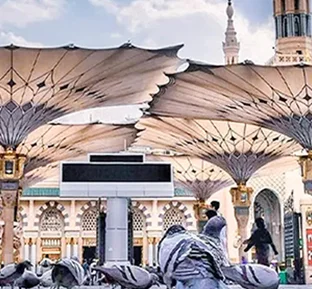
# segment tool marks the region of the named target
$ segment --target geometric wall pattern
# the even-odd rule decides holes
[[[90,210],[97,212],[98,208],[97,201],[89,201],[89,202],[82,206],[79,211],[76,217],[76,226],[79,227],[81,226],[83,222],[82,221],[85,213]],[[104,212],[106,212],[106,207],[105,207],[102,202],[101,206],[101,210]]]
[[[157,225],[163,227],[164,223],[164,218],[167,211],[171,209],[176,209],[181,212],[184,216],[185,220],[185,224],[186,228],[187,229],[193,225],[192,216],[190,212],[189,214],[187,207],[183,204],[177,201],[173,201],[167,204],[163,207],[161,212],[158,217],[159,220]]]
[[[132,204],[133,208],[136,209],[142,213],[144,217],[145,221],[145,228],[147,229],[152,226],[152,218],[151,214],[150,214],[145,206],[141,204],[137,201],[133,201]]]
[[[66,212],[65,207],[57,202],[53,201],[50,201],[40,207],[38,212],[35,217],[34,224],[34,226],[39,226],[40,222],[40,219],[45,211],[54,209],[58,210],[61,215],[63,216],[64,220],[64,229],[66,229],[69,225],[69,214]]]

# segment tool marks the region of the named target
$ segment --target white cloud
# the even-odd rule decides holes
[[[0,4],[0,25],[9,24],[21,27],[23,27],[28,24],[31,23],[50,20],[57,18],[62,12],[62,10],[65,4],[65,0],[6,0]]]
[[[0,32],[0,43],[4,45],[13,44],[22,46],[27,47],[41,47],[44,45],[38,42],[32,42],[28,41],[22,37],[20,36],[18,36],[11,32],[2,32],[4,31]]]
[[[120,38],[123,36],[119,33],[114,32],[116,33],[112,33],[111,32],[110,37],[115,39]]]
[[[211,0],[134,0],[127,4],[120,4],[121,1],[107,0],[88,0],[94,5],[101,6],[116,17],[117,21],[125,27],[131,35],[131,39],[135,40],[138,39],[144,45],[150,46],[149,44],[160,46],[181,42],[185,43],[185,47],[182,53],[184,57],[194,58],[214,63],[218,63],[223,62],[222,45],[227,20],[225,12],[226,6],[226,1]],[[268,20],[266,24],[256,26],[249,22],[249,20],[236,10],[235,19],[235,25],[241,45],[241,60],[250,59],[258,63],[265,63],[273,54],[272,46],[274,45],[274,31],[272,21]]]

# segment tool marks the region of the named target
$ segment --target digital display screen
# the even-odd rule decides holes
[[[91,163],[92,162],[125,162],[132,163],[134,162],[143,163],[144,159],[143,155],[130,155],[124,154],[126,155],[91,155],[89,158]]]
[[[72,163],[62,164],[62,181],[65,182],[131,182],[171,182],[171,164],[150,164],[146,163],[134,164],[94,164],[86,163],[82,164]]]

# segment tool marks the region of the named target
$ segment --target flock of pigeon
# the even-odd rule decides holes
[[[228,289],[227,280],[235,283],[246,289],[276,289],[279,285],[279,277],[275,270],[265,266],[256,264],[236,265],[231,265],[223,251],[219,237],[221,229],[226,225],[224,217],[216,216],[208,221],[202,233],[197,235],[186,231],[181,225],[175,225],[169,228],[158,245],[158,254],[159,270],[149,271],[137,266],[120,266],[116,265],[109,267],[97,266],[93,269],[103,276],[103,280],[114,288],[118,286],[122,289],[148,289],[155,285],[165,284],[168,289],[174,288],[179,289]],[[47,287],[58,289],[62,287],[69,289],[86,284],[87,277],[80,263],[74,258],[64,258],[54,264],[50,264],[50,268],[39,277],[31,271],[31,265],[29,261],[25,261],[18,264],[10,264],[0,270],[0,287],[10,285],[13,289],[15,285],[20,288]]]

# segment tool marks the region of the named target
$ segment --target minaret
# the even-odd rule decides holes
[[[276,39],[275,52],[276,50],[276,58],[278,57],[282,60],[281,56],[284,55],[284,61],[287,62],[286,59],[291,60],[288,62],[295,62],[294,58],[300,59],[299,62],[311,62],[312,43],[311,24],[310,4],[310,0],[273,0],[274,6],[274,11]]]
[[[233,19],[234,11],[231,0],[228,1],[228,6],[226,10],[226,11],[228,18],[228,23],[225,35],[226,35],[225,40],[225,42],[223,42],[223,49],[225,56],[225,63],[229,65],[238,63],[239,59],[239,55],[240,45],[238,41],[236,36],[237,34],[235,30],[234,25]]]

